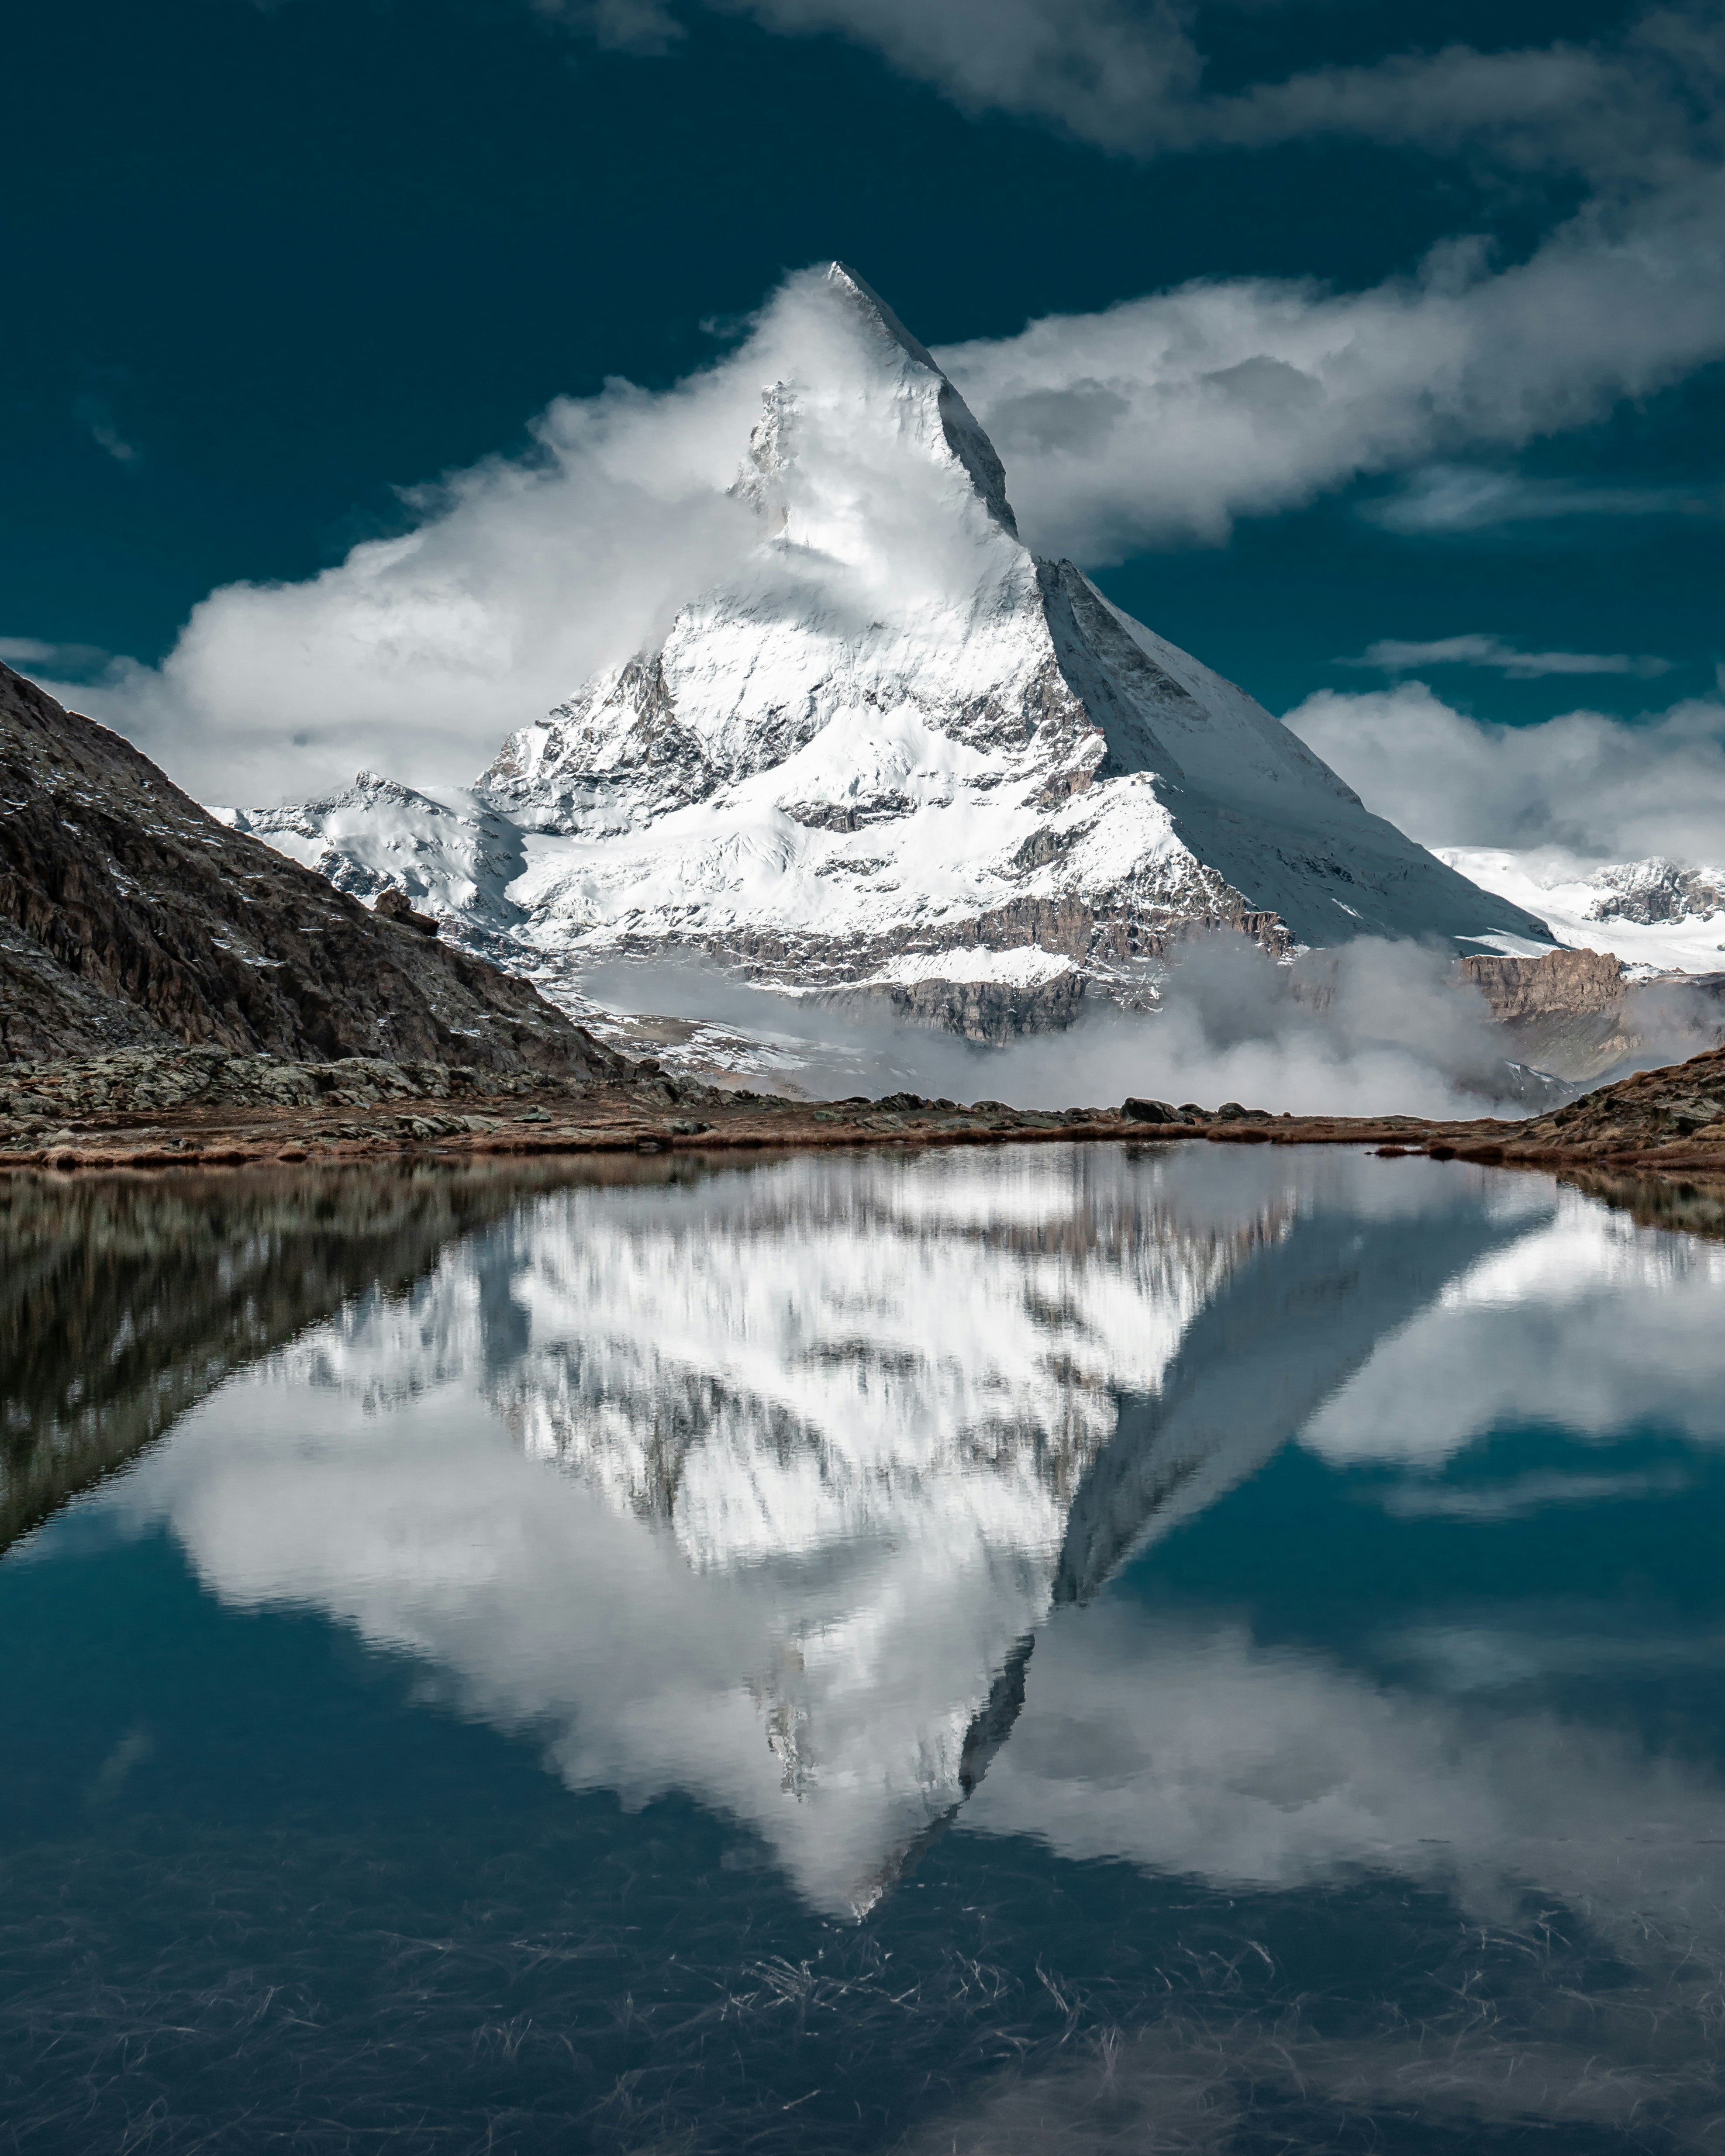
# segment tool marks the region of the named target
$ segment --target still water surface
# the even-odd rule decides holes
[[[0,2150],[850,2152],[1628,2151],[1725,2148],[1725,1245],[1525,1174],[1322,1152],[1088,1147],[612,1168],[598,1178],[425,1170],[114,1183],[15,1178],[0,1194],[6,1441],[0,1499]]]

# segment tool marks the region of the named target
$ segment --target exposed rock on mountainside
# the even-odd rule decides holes
[[[1584,1082],[1661,1052],[1666,1056],[1715,1045],[1725,1033],[1725,974],[1647,981],[1631,978],[1620,959],[1608,952],[1565,948],[1534,957],[1475,955],[1461,960],[1461,973],[1483,992],[1494,1019],[1504,1026],[1517,1059],[1569,1082]]]
[[[1608,954],[1589,951],[1557,950],[1534,957],[1473,955],[1461,960],[1462,972],[1484,992],[1494,1018],[1506,1020],[1609,1010],[1621,1000],[1623,968],[1620,962]]]
[[[680,610],[662,642],[593,679],[546,719],[512,735],[471,794],[413,795],[364,775],[352,793],[290,809],[236,811],[236,820],[352,889],[393,883],[451,932],[495,952],[507,937],[524,971],[566,996],[593,958],[695,950],[789,992],[865,991],[983,1040],[1070,1019],[1086,990],[1137,1000],[1153,990],[1172,944],[1195,928],[1238,928],[1276,951],[1372,935],[1447,939],[1464,947],[1538,951],[1551,941],[1538,914],[1483,892],[1375,815],[1296,737],[1241,690],[1119,611],[1069,562],[1040,561],[1019,542],[996,453],[929,354],[860,279],[837,264],[803,285],[814,331],[806,371],[768,384],[734,491],[757,513],[759,542],[731,577]]]
[[[1532,957],[1473,954],[1461,960],[1461,971],[1484,994],[1493,1019],[1506,1027],[1516,1058],[1534,1067],[1577,1081],[1599,1075],[1631,1055],[1642,1040],[1630,1019],[1621,963],[1609,953],[1583,950],[1558,950]]]
[[[7,668],[0,670],[0,1061],[192,1043],[314,1061],[357,1056],[600,1075],[618,1070],[620,1061],[525,983],[402,922],[378,916],[263,844],[220,825],[124,740],[63,707]]]
[[[1725,914],[1725,876],[1716,871],[1692,869],[1661,857],[1611,867],[1600,870],[1596,879],[1604,888],[1592,911],[1592,917],[1600,921],[1620,920],[1645,925],[1712,919]]]

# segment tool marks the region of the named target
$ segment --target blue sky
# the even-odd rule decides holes
[[[1110,0],[605,0],[547,8],[524,0],[63,0],[13,15],[6,34],[9,180],[0,208],[12,308],[0,359],[0,653],[56,680],[113,680],[109,654],[154,666],[207,593],[239,581],[300,583],[428,514],[400,490],[528,450],[533,416],[619,377],[658,392],[723,354],[788,270],[834,254],[855,263],[930,345],[1012,352],[1027,322],[1056,318],[1061,412],[1098,376],[1089,321],[1196,280],[1285,280],[1283,308],[1372,295],[1358,336],[1409,347],[1380,386],[1277,476],[1222,469],[1230,449],[1194,438],[1178,503],[1153,444],[1117,475],[1127,504],[1094,505],[1060,444],[1004,452],[1056,537],[1119,601],[1285,712],[1315,690],[1366,691],[1416,675],[1478,719],[1529,724],[1581,706],[1627,716],[1711,694],[1725,646],[1725,337],[1718,120],[1725,42],[1712,10],[1588,4],[1377,5],[1267,0],[1190,8]],[[1416,379],[1425,316],[1406,296],[1449,279],[1471,311],[1468,384]],[[1605,670],[1529,667],[1516,654],[1604,657]],[[1342,665],[1386,643],[1405,648],[1394,665]]]

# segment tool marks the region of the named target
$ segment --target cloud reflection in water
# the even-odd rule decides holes
[[[1549,1396],[1551,1342],[1598,1332],[1594,1291],[1611,1294],[1615,1354],[1633,1363],[1640,1328],[1657,1348],[1678,1419],[1697,1427],[1720,1253],[1631,1228],[1597,1204],[1527,1178],[1332,1155],[1050,1148],[1023,1153],[799,1160],[651,1188],[563,1188],[453,1243],[408,1295],[359,1296],[194,1415],[128,1486],[136,1512],[168,1519],[208,1585],[232,1604],[309,1605],[418,1658],[465,1713],[542,1738],[547,1761],[572,1787],[612,1789],[632,1806],[679,1789],[751,1825],[816,1908],[865,1912],[968,1797],[967,1828],[1211,1880],[1284,1886],[1373,1866],[1448,1883],[1489,1911],[1524,1881],[1608,1910],[1681,1901],[1716,1785],[1615,1733],[1398,1683],[1323,1653],[1258,1646],[1236,1619],[1173,1623],[1092,1600],[1122,1566],[1245,1481],[1299,1431],[1325,1458],[1422,1466]],[[1597,1403],[1587,1431],[1608,1437],[1614,1410]],[[1540,1351],[1517,1363],[1509,1321]]]

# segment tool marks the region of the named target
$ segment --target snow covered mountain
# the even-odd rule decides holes
[[[471,792],[416,795],[367,774],[336,798],[233,819],[361,894],[390,884],[554,993],[596,958],[698,950],[776,988],[869,989],[938,1020],[983,993],[1001,1031],[1064,1021],[1086,987],[1129,996],[1154,980],[1171,942],[1193,927],[1239,927],[1275,949],[1378,934],[1524,952],[1550,942],[1536,911],[1480,888],[1373,814],[1306,746],[1245,693],[1113,607],[1071,562],[1038,560],[1019,539],[999,456],[933,359],[858,276],[835,264],[810,282],[818,328],[796,372],[768,384],[733,492],[755,511],[760,538],[732,575],[680,609],[658,644],[585,684],[546,718],[513,734]]]
[[[1626,863],[1589,863],[1545,853],[1440,848],[1438,857],[1473,881],[1516,905],[1538,910],[1562,944],[1612,953],[1634,973],[1725,973],[1725,868],[1688,865],[1658,857]]]

